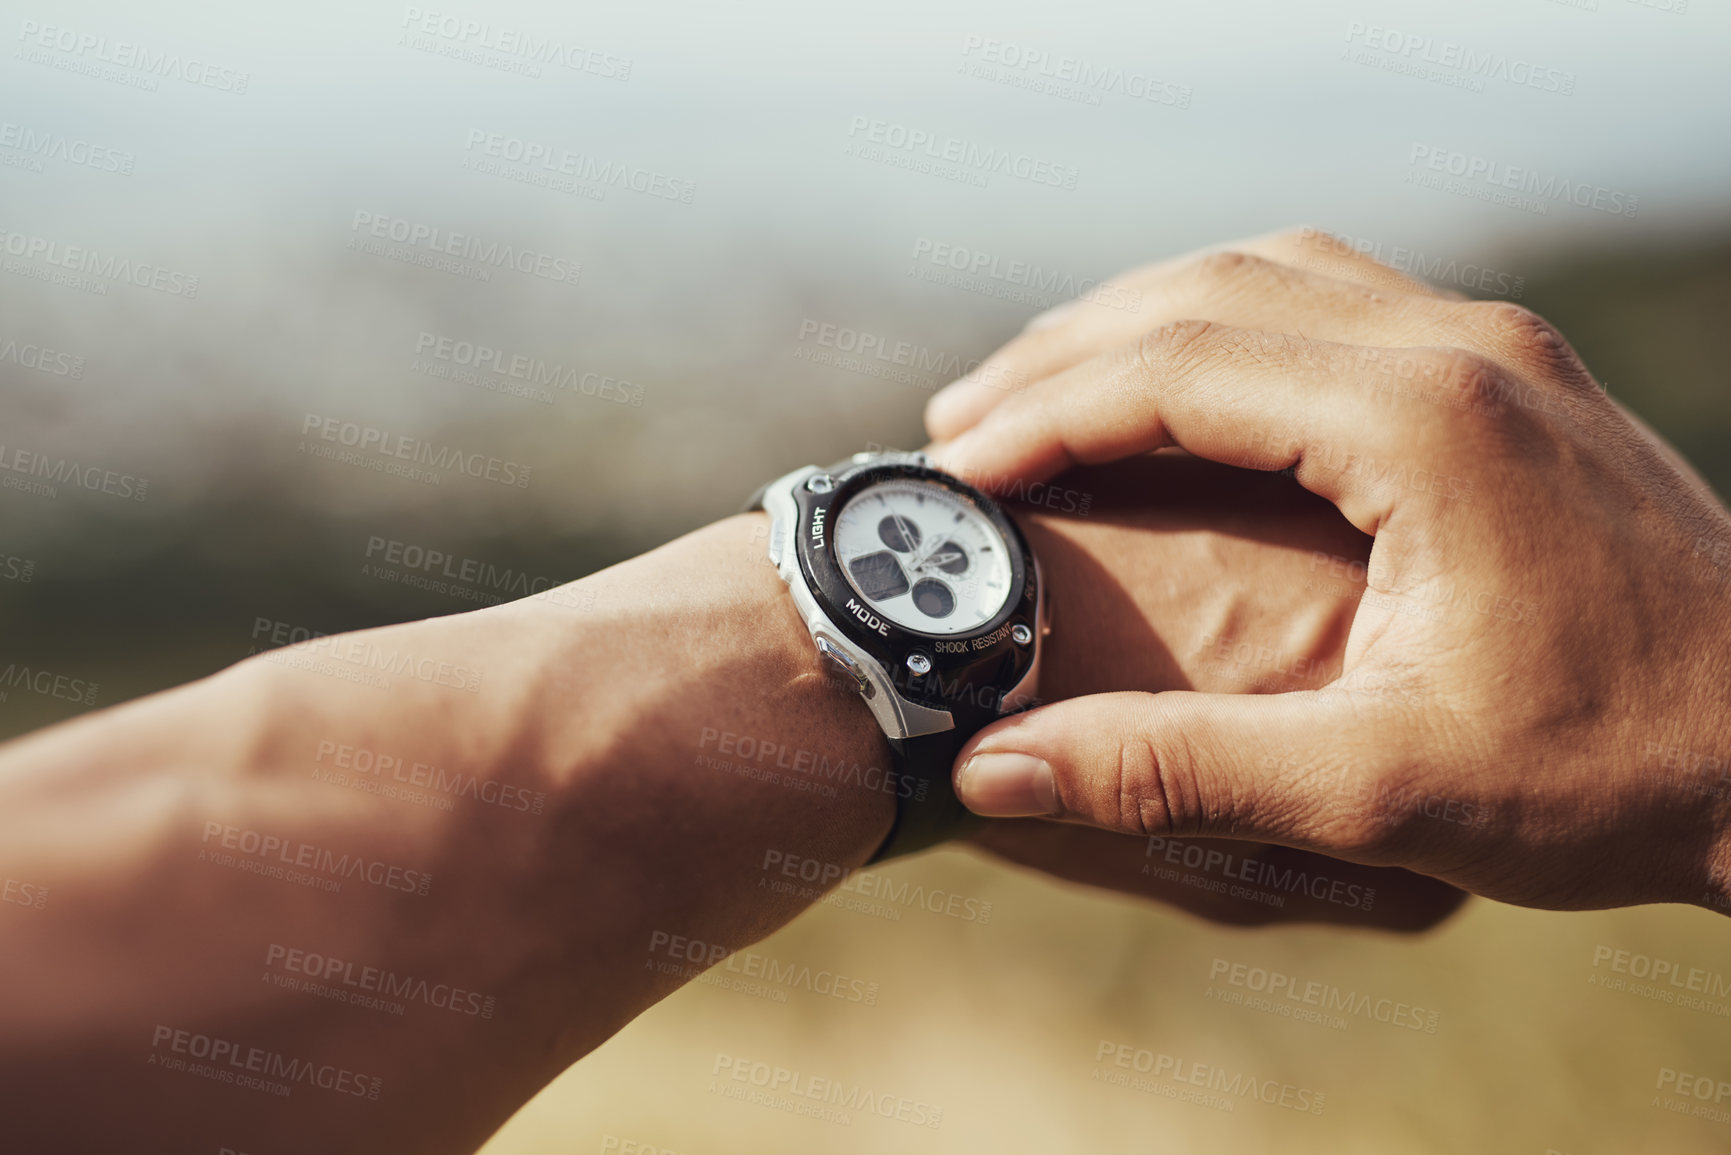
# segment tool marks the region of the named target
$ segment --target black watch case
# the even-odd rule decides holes
[[[922,456],[910,455],[899,458],[875,457],[832,473],[814,471],[790,488],[797,516],[789,534],[803,579],[823,616],[882,671],[902,699],[928,710],[951,714],[953,724],[972,730],[996,717],[1034,704],[1026,684],[1035,670],[1044,628],[1038,565],[1018,526],[990,497],[962,481],[925,463]],[[904,627],[877,615],[847,580],[829,542],[833,519],[853,498],[871,486],[890,480],[913,481],[942,487],[976,508],[996,527],[1009,547],[1013,596],[996,615],[971,632],[945,635],[929,634]],[[813,629],[820,647],[846,669],[849,663],[824,644],[823,631]],[[863,680],[859,691],[870,701],[874,689]]]

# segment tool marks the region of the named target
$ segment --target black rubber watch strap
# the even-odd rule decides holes
[[[895,756],[898,779],[895,820],[889,834],[867,864],[915,853],[968,833],[985,822],[966,809],[954,793],[952,782],[952,765],[957,752],[971,734],[957,729],[908,739],[888,739]]]

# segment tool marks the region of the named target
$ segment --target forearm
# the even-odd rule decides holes
[[[750,522],[734,519],[535,601],[344,637],[246,662],[209,680],[16,743],[0,759],[0,874],[47,892],[41,908],[0,907],[8,949],[0,954],[0,1079],[35,1116],[22,1122],[46,1146],[105,1146],[107,1125],[186,1149],[258,1146],[414,1150],[469,1151],[535,1090],[681,981],[644,966],[656,931],[738,946],[762,937],[806,902],[756,885],[766,848],[857,866],[889,826],[891,796],[856,784],[820,792],[699,762],[709,754],[744,771],[763,768],[719,753],[727,734],[821,754],[831,763],[883,769],[887,751],[864,710],[840,709]],[[288,1096],[226,1082],[232,1077],[290,1086]],[[341,1089],[296,1079],[303,1062]],[[100,1095],[102,1112],[78,1109]]]

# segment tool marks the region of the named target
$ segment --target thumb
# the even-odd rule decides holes
[[[995,723],[970,740],[960,752],[953,777],[958,796],[971,811],[990,818],[1040,816],[1070,820],[1134,835],[1207,835],[1266,841],[1329,853],[1364,851],[1378,830],[1355,806],[1368,768],[1348,751],[1383,748],[1385,744],[1350,743],[1350,734],[1367,724],[1363,706],[1346,693],[1321,691],[1250,695],[1171,691],[1157,694],[1128,692],[1101,694],[1051,704]]]

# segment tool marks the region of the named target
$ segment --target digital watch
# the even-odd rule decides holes
[[[954,796],[950,767],[962,743],[993,720],[1034,704],[1041,648],[1047,628],[1038,563],[1017,526],[987,495],[934,467],[923,453],[862,453],[826,469],[807,465],[767,484],[746,505],[770,514],[769,556],[787,585],[817,648],[851,680],[889,740],[895,758],[897,815],[891,831],[871,862],[915,852],[955,836],[979,821]]]

